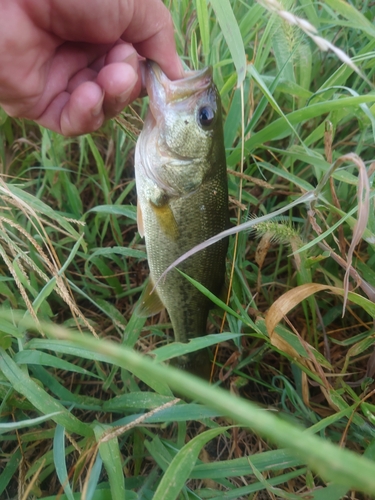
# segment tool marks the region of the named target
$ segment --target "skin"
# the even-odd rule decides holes
[[[90,132],[99,128],[105,120],[114,116],[142,93],[141,58],[148,58],[156,61],[171,80],[183,77],[183,70],[175,48],[173,25],[169,12],[160,0],[120,0],[108,2],[101,0],[0,0],[0,104],[10,116],[29,118],[46,127],[67,136],[77,135]]]

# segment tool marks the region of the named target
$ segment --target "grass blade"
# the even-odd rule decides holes
[[[291,130],[294,134],[299,140],[302,145],[307,152],[307,149],[298,133],[290,122],[277,103],[272,94],[265,83],[253,64],[248,64],[248,72],[254,80],[258,85],[267,100],[274,110],[284,119]]]
[[[85,500],[93,500],[95,492],[96,492],[99,479],[102,469],[102,465],[103,463],[101,458],[99,454],[98,454],[96,458],[95,462],[90,473],[90,476],[88,481]]]
[[[43,414],[52,413],[57,414],[52,419],[64,427],[70,432],[79,434],[83,436],[91,436],[93,432],[90,427],[77,419],[57,401],[51,397],[48,393],[37,384],[22,370],[18,366],[2,348],[0,348],[0,369],[4,375],[12,385],[14,389],[25,397]]]
[[[201,450],[210,440],[229,429],[231,427],[224,427],[222,428],[209,430],[197,436],[190,441],[179,451],[170,464],[163,477],[154,495],[154,500],[175,500],[183,487],[191,472],[198,458],[198,456]]]
[[[156,360],[160,362],[165,361],[174,357],[183,355],[223,342],[241,337],[243,334],[229,333],[224,333],[220,334],[214,334],[196,338],[190,339],[188,343],[184,344],[175,342],[154,350],[152,352]]]
[[[321,103],[313,104],[299,110],[291,112],[286,116],[291,124],[295,125],[330,112],[342,109],[343,107],[352,108],[357,108],[363,103],[370,103],[375,101],[375,95],[364,95],[357,97],[347,97],[332,101],[326,101]],[[283,118],[279,118],[256,133],[249,139],[245,143],[245,153],[250,153],[257,147],[268,141],[285,138],[291,134],[291,130]],[[237,147],[230,155],[227,160],[229,168],[236,165],[241,157],[241,151]]]
[[[214,10],[230,52],[237,72],[237,86],[239,87],[244,80],[246,75],[246,56],[241,34],[229,0],[211,0],[211,4]]]
[[[58,369],[75,372],[90,376],[90,377],[99,378],[98,376],[91,372],[81,367],[52,355],[35,350],[31,350],[25,349],[25,350],[18,352],[15,356],[14,360],[19,364],[37,364],[43,366],[50,366]]]
[[[358,10],[349,3],[342,0],[326,0],[326,3],[341,14],[344,17],[350,21],[356,29],[362,30],[366,33],[373,39],[375,36],[375,29],[373,24]]]
[[[118,215],[123,216],[135,221],[137,220],[136,207],[128,205],[101,205],[92,208],[86,213],[94,212],[99,213],[105,215]]]
[[[21,459],[21,450],[18,448],[14,454],[12,454],[11,458],[3,469],[0,475],[0,494],[1,496],[8,485],[19,466]]]
[[[198,20],[204,58],[207,62],[207,58],[210,51],[210,41],[209,22],[208,9],[208,5],[206,0],[195,0],[196,5],[196,9]]]
[[[237,397],[220,388],[214,387],[202,380],[169,366],[160,365],[130,349],[112,342],[100,340],[84,335],[80,335],[57,326],[43,323],[43,329],[53,336],[62,340],[73,342],[88,350],[107,355],[112,363],[164,384],[166,380],[172,389],[188,397],[202,402],[212,408],[218,410],[242,426],[250,427],[254,431],[283,447],[287,447],[327,481],[332,481],[349,489],[353,488],[370,494],[375,491],[374,463],[370,460],[308,433],[302,428],[281,419],[276,415],[258,408],[255,404]],[[2,310],[0,316],[9,320],[9,313]],[[30,317],[23,321],[27,321],[31,327],[35,327],[35,323]]]
[[[46,421],[59,414],[56,412],[54,413],[48,414],[41,417],[34,418],[32,419],[28,419],[16,422],[6,423],[1,422],[0,425],[0,434],[1,434],[25,427],[34,426],[38,424]]]
[[[60,482],[68,499],[69,500],[74,500],[73,493],[70,485],[66,466],[65,455],[65,429],[61,425],[57,425],[56,427],[54,439],[53,444],[53,454],[56,472]]]
[[[121,455],[117,438],[115,437],[104,441],[105,433],[113,429],[109,426],[97,425],[94,429],[96,437],[99,443],[99,449],[100,455],[108,475],[112,497],[112,500],[123,500],[126,498],[125,493],[125,488],[124,475],[122,469]]]

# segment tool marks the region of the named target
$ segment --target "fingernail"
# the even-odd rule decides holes
[[[142,89],[146,89],[146,75],[147,71],[146,60],[142,60],[139,64],[140,69],[141,81],[141,87]]]
[[[129,54],[124,60],[123,62],[124,62],[132,66],[134,70],[135,68],[136,70],[138,63],[138,54],[135,50]]]
[[[102,97],[94,107],[92,110],[92,116],[97,117],[101,114],[103,110],[102,110],[104,98],[104,95],[105,93],[103,89],[102,93]]]
[[[120,104],[127,103],[131,94],[133,91],[136,84],[138,80],[138,75],[134,71],[134,75],[133,82],[128,84],[128,88],[122,93],[117,96],[116,95],[115,101]]]
[[[117,96],[116,95],[115,101],[120,104],[127,102],[132,91],[134,87],[133,85],[132,87],[121,94]]]

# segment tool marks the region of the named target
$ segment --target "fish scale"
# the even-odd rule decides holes
[[[205,334],[208,312],[212,304],[200,291],[174,268],[158,283],[159,277],[171,263],[194,246],[228,227],[228,202],[227,179],[220,101],[219,94],[212,80],[212,68],[196,72],[189,72],[184,79],[171,82],[155,63],[148,63],[146,74],[146,85],[150,100],[149,109],[142,132],[137,143],[135,158],[136,182],[138,198],[138,224],[140,233],[144,234],[149,265],[151,282],[158,284],[152,295],[157,294],[161,303],[146,294],[142,299],[145,313],[156,312],[147,303],[160,304],[166,308],[170,317],[176,341],[185,342],[192,338]],[[202,284],[214,294],[219,294],[224,284],[227,240],[223,240],[188,259],[180,265],[179,269]],[[204,353],[193,353],[176,359],[174,364],[198,374],[209,371],[209,362]]]

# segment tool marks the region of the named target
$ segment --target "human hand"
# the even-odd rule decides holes
[[[182,66],[176,52],[171,18],[169,12],[160,0],[119,0],[113,3],[101,0],[0,0],[0,104],[10,116],[29,118],[46,127],[67,136],[83,134],[98,129],[106,119],[114,116],[141,94],[140,56],[156,61],[171,80],[183,77]]]

